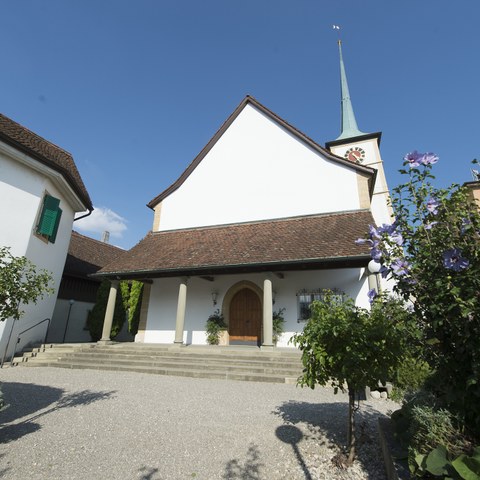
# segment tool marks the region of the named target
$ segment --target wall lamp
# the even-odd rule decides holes
[[[218,305],[217,304],[218,292],[217,290],[212,290],[211,293],[212,301],[214,306]]]

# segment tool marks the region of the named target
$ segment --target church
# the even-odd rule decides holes
[[[370,224],[391,223],[389,193],[379,148],[381,133],[363,133],[358,129],[350,97],[342,54],[342,46],[339,40],[342,125],[340,136],[323,147],[251,96],[246,96],[177,180],[147,204],[153,212],[153,228],[136,246],[98,272],[96,276],[112,281],[101,342],[108,342],[119,280],[135,279],[145,282],[139,329],[135,342],[183,345],[206,344],[206,320],[217,308],[223,316],[226,326],[224,343],[228,345],[252,345],[267,350],[274,349],[273,317],[281,312],[284,318],[284,331],[275,346],[288,347],[291,336],[302,329],[308,318],[310,302],[321,299],[322,289],[330,289],[354,299],[357,305],[368,307],[367,291],[380,281],[377,274],[368,270],[369,252],[365,245],[355,245],[355,239],[365,236]]]

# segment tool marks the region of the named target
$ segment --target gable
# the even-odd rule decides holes
[[[177,182],[148,205],[156,210],[160,230],[165,230],[252,221],[338,211],[353,210],[366,207],[359,200],[358,173],[372,177],[373,171],[338,158],[327,151],[302,134],[257,102],[247,97],[191,165]]]

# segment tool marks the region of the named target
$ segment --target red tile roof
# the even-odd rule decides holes
[[[181,186],[208,153],[245,107],[248,103],[252,105],[295,136],[301,141],[305,143],[331,161],[350,167],[371,176],[370,187],[373,193],[373,188],[377,172],[376,169],[351,162],[334,154],[320,145],[303,133],[263,105],[252,96],[247,95],[210,140],[207,144],[175,182],[148,203],[147,206],[152,209],[165,198]]]
[[[65,179],[74,190],[88,210],[93,210],[92,202],[72,157],[69,153],[0,113],[0,140],[18,149],[46,165],[62,174]]]
[[[90,274],[97,272],[102,267],[112,262],[126,253],[126,251],[122,249],[109,244],[91,238],[72,231],[66,262],[64,270],[64,274],[77,277],[86,277]]]
[[[99,271],[99,275],[110,277],[140,278],[185,275],[202,275],[232,272],[260,271],[355,266],[364,266],[368,262],[369,252],[368,247],[355,245],[355,239],[365,236],[369,225],[374,223],[371,213],[365,210],[349,212],[296,217],[275,220],[158,232],[151,232],[138,244],[129,251]]]

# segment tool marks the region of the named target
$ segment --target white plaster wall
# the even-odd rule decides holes
[[[159,230],[165,230],[232,223],[335,211],[359,209],[358,189],[355,171],[327,160],[251,105],[247,105],[215,145],[179,189],[163,200]]]
[[[11,354],[17,333],[46,318],[52,318],[57,294],[69,245],[74,215],[73,209],[50,179],[39,173],[34,171],[2,154],[0,154],[0,209],[0,216],[3,224],[9,227],[0,229],[0,246],[10,246],[12,254],[16,256],[25,256],[39,269],[45,269],[52,273],[54,294],[46,297],[35,305],[31,304],[21,308],[25,311],[24,316],[13,325],[12,338],[7,355]],[[63,211],[55,244],[47,243],[34,234],[37,219],[42,205],[43,197],[46,191],[51,195],[60,199],[60,207]],[[47,322],[23,335],[21,341],[17,346],[18,350],[29,344],[43,341],[47,326]],[[0,322],[0,357],[4,355],[11,329],[11,322]]]
[[[27,249],[37,215],[40,201],[46,186],[46,178],[39,174],[0,153],[0,199],[0,216],[3,225],[9,227],[0,229],[0,246],[10,246],[12,254],[16,256],[21,256],[26,254]]]
[[[331,151],[342,158],[347,150],[353,146],[358,146],[365,150],[365,159],[362,164],[377,169],[378,173],[375,181],[374,192],[371,204],[371,211],[377,225],[392,223],[392,211],[388,204],[390,195],[384,169],[383,162],[381,158],[380,153],[376,139],[371,139],[363,141],[332,147]]]
[[[285,272],[283,280],[271,275],[273,288],[277,293],[273,310],[285,308],[285,333],[279,341],[278,346],[293,346],[288,344],[290,338],[294,333],[302,330],[304,323],[297,323],[297,300],[296,293],[303,289],[336,288],[341,290],[351,297],[355,299],[357,305],[368,308],[368,283],[363,269],[348,269],[296,272]],[[218,308],[222,309],[223,300],[228,290],[237,283],[246,280],[252,282],[263,290],[263,283],[266,274],[260,274],[216,276],[214,282],[209,282],[196,277],[188,279],[186,313],[184,332],[184,342],[188,344],[206,344],[205,324],[209,316]],[[173,344],[175,336],[175,326],[178,291],[180,279],[156,279],[152,286],[144,342]],[[212,290],[218,290],[217,306],[213,305],[211,294]]]

